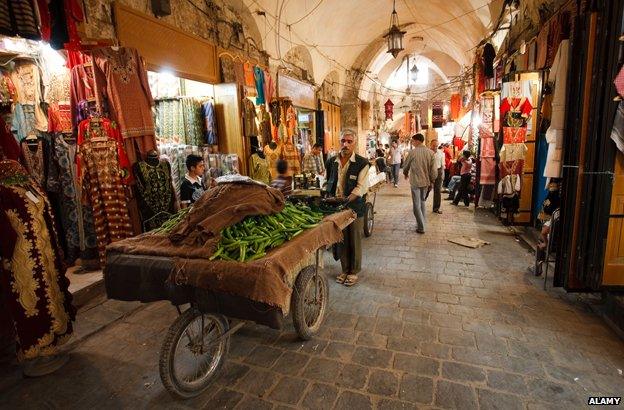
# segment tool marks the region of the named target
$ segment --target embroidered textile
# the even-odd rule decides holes
[[[41,79],[39,69],[34,63],[27,61],[21,61],[16,64],[15,68],[11,74],[13,83],[16,89],[17,95],[17,100],[20,104],[32,106],[34,111],[34,127],[38,130],[43,131],[47,131],[47,117],[40,104],[42,102],[41,89]]]
[[[482,157],[480,160],[480,184],[485,185],[492,185],[496,183],[496,163],[494,158],[490,158]]]
[[[77,145],[68,143],[62,136],[57,135],[54,140],[53,159],[58,170],[60,190],[59,200],[61,207],[60,219],[67,249],[66,260],[72,262],[76,260],[82,250],[89,249],[96,249],[97,243],[91,208],[82,204],[82,188],[77,179],[76,157]]]
[[[138,162],[135,166],[136,187],[139,198],[139,208],[143,225],[143,230],[148,231],[157,228],[163,224],[174,212],[175,197],[173,189],[170,164],[165,160],[159,161],[158,165],[153,165],[145,161]]]
[[[134,137],[151,136],[155,135],[151,108],[154,104],[149,87],[146,71],[144,67],[143,60],[135,48],[121,47],[116,51],[112,48],[100,48],[92,51],[94,73],[98,94],[96,98],[107,99],[111,118],[118,124],[121,134],[125,138]],[[99,101],[99,107],[103,106],[103,101]]]
[[[44,189],[46,186],[46,175],[45,173],[46,167],[44,155],[44,141],[40,138],[32,142],[26,140],[22,141],[21,145],[25,168],[33,179]]]
[[[503,127],[503,140],[504,144],[508,144],[523,143],[526,141],[526,137],[527,131],[526,127]]]
[[[101,264],[105,262],[105,248],[109,243],[132,236],[132,229],[129,216],[124,184],[129,182],[129,162],[123,148],[123,141],[116,124],[107,119],[101,119],[99,124],[93,120],[85,120],[80,124],[78,132],[78,159],[80,166],[78,170],[79,179],[82,179],[87,202],[92,209],[97,240],[97,244]]]
[[[263,146],[271,141],[271,131],[270,118],[270,114],[265,110],[264,110],[261,105],[261,109],[258,113],[259,130],[259,134],[260,144]]]
[[[281,151],[281,158],[288,163],[288,168],[287,175],[291,176],[301,173],[301,165],[300,156],[298,151],[295,145],[291,142],[287,142],[282,144]]]
[[[271,175],[269,171],[270,164],[268,158],[261,158],[257,153],[250,156],[250,177],[255,180],[262,182],[269,185],[271,181]]]
[[[35,115],[35,108],[33,105],[19,104],[19,103],[14,106],[11,130],[15,136],[16,140],[20,142],[30,135],[37,135]]]
[[[256,122],[256,115],[255,106],[252,101],[247,98],[243,98],[243,118],[244,134],[246,137],[257,136],[258,134],[258,130]]]
[[[48,132],[55,133],[72,133],[72,121],[71,106],[68,104],[61,104],[53,103],[48,106]]]
[[[70,338],[72,331],[72,322],[75,318],[75,310],[71,304],[72,298],[68,290],[69,282],[66,278],[51,205],[45,194],[16,161],[0,161],[0,253],[0,288],[5,294],[8,309],[15,325],[19,360],[30,359],[56,353],[56,349]]]
[[[274,149],[269,146],[272,144],[266,144],[263,149],[265,156],[268,161],[269,165],[269,170],[272,180],[277,176],[276,164],[280,157],[280,147],[276,145]]]

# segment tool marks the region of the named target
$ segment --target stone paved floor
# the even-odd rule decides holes
[[[444,203],[444,215],[430,215],[426,236],[417,235],[407,188],[404,181],[399,189],[387,188],[378,196],[376,228],[372,237],[364,240],[364,267],[360,284],[350,289],[331,282],[331,308],[321,335],[313,341],[301,343],[290,327],[281,332],[249,324],[232,338],[229,359],[221,376],[208,392],[190,401],[176,402],[164,391],[158,376],[158,351],[165,332],[177,314],[166,302],[143,307],[72,347],[72,361],[58,374],[35,380],[22,380],[15,365],[4,367],[0,377],[0,408],[196,408],[279,409],[291,407],[354,409],[433,408],[540,409],[585,407],[589,395],[623,395],[624,344],[586,306],[558,292],[546,292],[525,272],[533,258],[493,216]],[[446,240],[453,235],[471,235],[490,241],[491,245],[475,250],[451,244]],[[338,265],[326,258],[326,274],[332,277],[338,273]],[[105,321],[108,316],[93,309],[88,320],[92,322]]]

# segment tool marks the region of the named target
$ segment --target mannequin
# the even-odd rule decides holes
[[[136,188],[140,214],[144,231],[148,231],[159,227],[162,223],[168,219],[175,210],[175,196],[172,181],[170,164],[164,160],[160,161],[158,150],[150,150],[147,155],[145,161],[138,162],[133,166],[133,170],[136,177]]]
[[[276,165],[277,161],[280,157],[280,152],[278,144],[274,141],[271,141],[269,144],[264,146],[264,153],[267,160],[269,164],[269,170],[272,180],[277,176]]]
[[[271,180],[271,175],[269,170],[270,164],[262,148],[256,146],[252,146],[251,150],[252,154],[250,158],[250,177],[255,180],[266,184],[270,184]]]

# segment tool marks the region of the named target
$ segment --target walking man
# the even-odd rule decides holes
[[[363,230],[363,218],[365,213],[366,195],[368,188],[368,182],[369,160],[355,153],[357,137],[354,130],[342,130],[340,142],[341,146],[339,154],[326,161],[327,179],[325,189],[328,194],[337,198],[344,198],[349,208],[355,211],[357,215],[357,219],[343,230],[343,240],[340,257],[342,272],[336,279],[337,282],[346,286],[351,286],[357,283],[359,273],[361,269],[362,250],[361,245],[361,237]]]
[[[417,232],[421,234],[425,234],[426,210],[426,200],[429,192],[439,174],[434,153],[424,145],[424,136],[419,133],[412,137],[412,142],[414,147],[409,153],[405,161],[403,168],[405,179],[409,178],[411,189],[413,205],[413,210],[417,224]]]
[[[401,163],[401,151],[399,148],[397,141],[393,141],[388,155],[388,162],[391,167],[392,177],[393,183],[395,188],[398,187],[399,175]]]
[[[438,141],[434,138],[430,143],[430,148],[434,154],[436,164],[437,172],[437,177],[435,180],[433,188],[434,197],[433,198],[433,213],[443,214],[440,208],[441,204],[441,192],[444,175],[445,160],[445,156],[443,151],[438,145]]]

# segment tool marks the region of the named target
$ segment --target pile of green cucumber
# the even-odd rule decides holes
[[[166,221],[159,227],[151,231],[152,233],[159,234],[167,234],[171,232],[178,224],[178,223],[182,221],[189,212],[193,206],[191,206],[184,208],[174,214]]]
[[[240,222],[224,229],[221,233],[221,239],[210,260],[217,259],[231,261],[247,262],[263,258],[269,250],[279,246],[300,234],[305,230],[317,226],[323,217],[322,213],[314,211],[306,205],[287,203],[282,211],[274,215],[262,216],[249,216]]]

